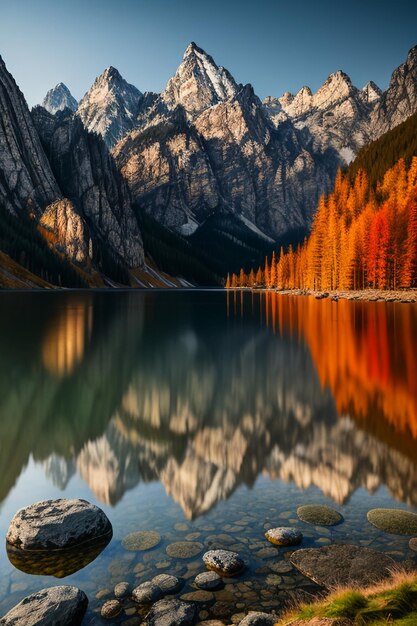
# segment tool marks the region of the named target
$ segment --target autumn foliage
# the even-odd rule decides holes
[[[227,276],[226,287],[254,287],[259,286],[282,289],[344,290],[372,288],[387,289],[410,288],[417,287],[417,157],[413,157],[408,168],[402,158],[387,172],[375,188],[371,186],[364,171],[359,169],[351,183],[348,175],[338,173],[332,194],[320,199],[309,239],[295,249],[281,250],[278,259],[273,255],[271,259],[266,259],[263,267],[245,274]]]

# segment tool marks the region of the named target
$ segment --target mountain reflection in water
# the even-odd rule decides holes
[[[398,304],[318,301],[307,297],[201,291],[197,292],[23,294],[1,295],[0,323],[0,501],[5,498],[31,457],[44,465],[46,475],[63,490],[75,471],[83,478],[100,501],[115,505],[137,483],[158,480],[190,519],[202,515],[242,484],[252,485],[261,472],[305,488],[314,484],[337,503],[344,503],[359,486],[372,492],[384,484],[397,500],[417,506],[417,357],[413,346],[417,345],[417,306]]]

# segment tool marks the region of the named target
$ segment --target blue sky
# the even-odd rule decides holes
[[[404,60],[409,49],[417,43],[417,0],[397,0],[393,2],[369,0],[344,2],[321,0],[251,0],[71,0],[0,0],[0,52],[31,106],[39,102],[49,88],[62,80],[79,100],[95,79],[109,64],[117,67],[124,77],[142,90],[161,91],[181,60],[183,52],[190,41],[194,41],[212,55],[217,63],[229,69],[239,83],[251,82],[261,99],[267,95],[280,96],[286,90],[295,92],[306,83],[315,91],[331,72],[341,69],[347,72],[357,86],[362,87],[370,78],[386,89],[392,70]]]

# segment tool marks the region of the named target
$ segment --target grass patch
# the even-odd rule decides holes
[[[293,611],[276,625],[283,626],[296,619],[307,621],[316,617],[323,618],[342,618],[349,619],[356,626],[377,626],[387,624],[396,624],[396,626],[409,626],[417,624],[417,574],[398,571],[393,573],[389,580],[364,590],[346,589],[335,590],[326,598],[310,604],[303,604]]]

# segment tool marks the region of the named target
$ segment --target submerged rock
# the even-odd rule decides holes
[[[250,612],[243,620],[239,622],[239,626],[274,626],[277,620],[277,618],[273,616],[263,612]]]
[[[149,550],[157,546],[161,542],[161,537],[159,533],[155,531],[136,531],[138,532],[133,532],[127,535],[123,538],[122,543],[123,547],[127,550],[134,551],[144,551]]]
[[[194,557],[202,551],[204,547],[201,543],[197,542],[187,541],[179,541],[171,544],[166,547],[166,552],[170,557],[186,559]]]
[[[275,545],[282,546],[288,546],[297,545],[301,542],[303,538],[303,534],[299,530],[295,528],[285,527],[279,527],[268,530],[265,534],[266,539],[271,543]]]
[[[45,589],[43,589],[25,598],[17,605],[8,612],[0,621],[1,626],[50,626],[53,624],[59,624],[59,626],[79,626],[83,620],[88,604],[88,600],[84,592],[75,587],[69,586],[58,586]]]
[[[379,508],[370,510],[367,515],[367,518],[369,522],[379,529],[391,534],[410,535],[417,533],[417,514],[400,509],[389,509]]]
[[[122,612],[122,607],[121,603],[117,600],[110,600],[105,602],[101,608],[100,615],[105,619],[112,619],[118,616]]]
[[[337,511],[326,505],[309,504],[301,506],[297,509],[297,516],[303,521],[315,525],[335,525],[343,521],[343,516]]]
[[[409,544],[410,549],[417,551],[417,537],[415,538],[410,539]]]
[[[9,527],[6,538],[7,543],[22,550],[34,551],[39,550],[65,550],[112,536],[112,525],[102,510],[86,501],[79,499],[59,499],[40,501],[18,511],[13,518]]]
[[[132,592],[132,596],[133,600],[139,604],[149,604],[155,602],[160,599],[163,595],[163,591],[158,585],[153,582],[145,582],[136,587]]]
[[[209,572],[204,572],[197,575],[194,582],[200,589],[207,590],[211,590],[216,589],[222,584],[222,580],[219,574],[214,571],[207,571]]]
[[[151,582],[157,585],[162,590],[163,594],[169,594],[176,593],[181,586],[181,581],[175,576],[167,574],[161,574],[154,577]]]
[[[393,559],[383,553],[367,548],[341,544],[332,544],[332,545],[319,548],[310,548],[298,550],[291,555],[290,562],[303,574],[318,584],[328,588],[338,585],[352,585],[356,587],[364,587],[389,576],[390,572],[395,563]]]
[[[203,560],[207,568],[216,572],[222,576],[234,576],[241,573],[245,566],[244,562],[238,554],[234,552],[225,550],[210,550],[203,555]]]
[[[130,586],[128,582],[119,582],[114,588],[114,594],[116,598],[123,598],[129,595],[130,591]]]
[[[145,623],[148,626],[188,626],[193,623],[196,613],[196,609],[194,605],[175,599],[164,599],[155,603],[150,610],[146,618]]]

